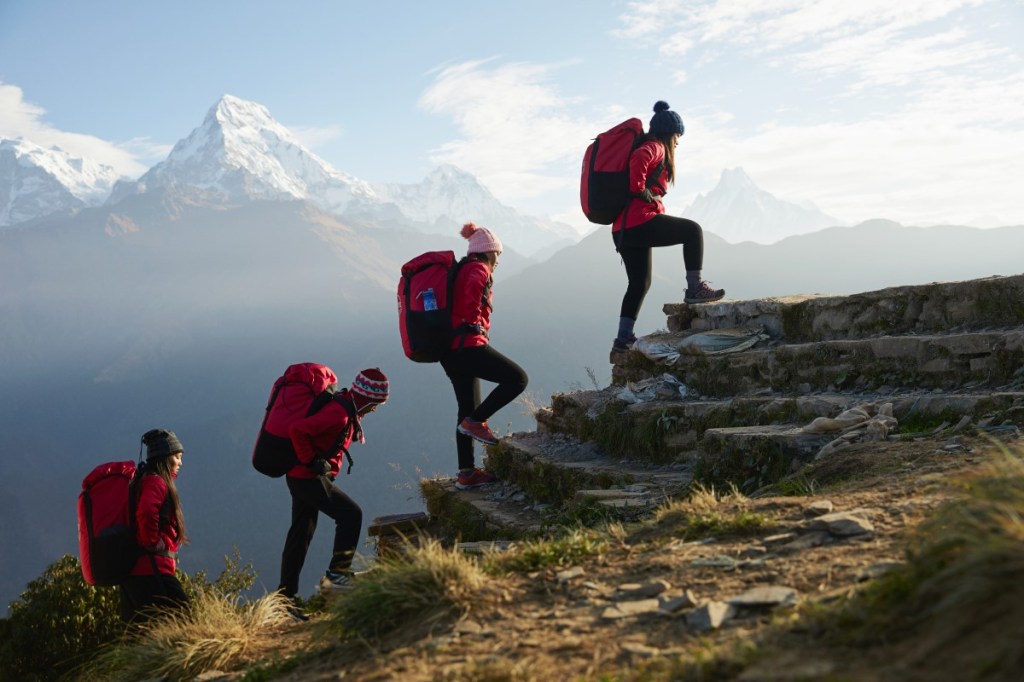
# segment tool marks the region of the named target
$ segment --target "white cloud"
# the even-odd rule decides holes
[[[830,214],[853,221],[882,216],[910,224],[970,223],[982,215],[997,215],[1003,224],[1024,224],[1019,185],[1024,171],[1024,74],[1019,47],[1005,38],[1013,30],[993,31],[992,16],[1009,5],[999,0],[860,0],[752,0],[748,2],[659,0],[633,3],[622,18],[627,27],[619,35],[667,55],[672,66],[684,55],[689,67],[687,86],[702,79],[723,55],[731,68],[745,59],[772,65],[787,93],[780,108],[760,113],[746,92],[729,92],[705,107],[684,112],[688,133],[680,149],[679,183],[668,207],[682,209],[693,196],[693,187],[709,190],[724,167],[742,166],[764,188],[786,199],[811,201]],[[832,79],[836,88],[822,88],[822,79]],[[982,5],[990,5],[991,12],[975,12]]]
[[[961,83],[962,92],[952,85],[949,94],[957,93],[960,102],[937,91],[932,99],[917,101],[907,108],[871,119],[829,122],[811,126],[767,125],[752,134],[743,133],[710,116],[693,115],[688,118],[689,132],[680,148],[679,191],[713,182],[723,166],[742,166],[760,186],[785,199],[811,201],[826,212],[852,222],[880,216],[915,225],[944,223],[969,224],[983,214],[998,216],[1003,224],[1024,224],[1024,205],[1020,200],[1020,178],[1024,176],[1024,129],[974,125],[979,109],[999,121],[1024,107],[1024,78],[1009,79],[999,87],[972,89]],[[678,202],[669,206],[682,210]]]
[[[436,71],[435,82],[421,95],[418,105],[429,112],[451,116],[461,135],[433,150],[432,159],[435,163],[451,163],[473,173],[504,202],[532,197],[560,185],[568,187],[578,182],[578,178],[571,178],[551,169],[563,167],[571,159],[575,165],[595,132],[594,123],[569,115],[568,110],[573,101],[561,96],[550,78],[559,65],[518,63],[499,65],[488,59],[449,65]]]
[[[138,159],[167,153],[169,147],[155,144],[143,139],[133,139],[121,144],[115,144],[90,135],[62,131],[45,122],[45,109],[24,100],[22,89],[10,84],[0,83],[0,138],[23,138],[43,147],[58,147],[75,156],[85,158],[112,167],[121,175],[132,178],[138,177],[149,167]]]
[[[860,79],[855,85],[903,82],[913,74],[931,72],[988,58],[1001,49],[980,42],[968,43],[966,33],[947,28],[921,38],[913,35],[962,10],[993,2],[997,0],[865,0],[770,0],[732,1],[656,0],[633,2],[621,19],[626,27],[616,34],[632,41],[654,44],[665,57],[680,57],[697,51],[696,63],[706,63],[705,51],[715,51],[725,47],[763,58],[767,55],[782,62],[791,61],[796,69],[818,72],[827,77],[848,74]]]

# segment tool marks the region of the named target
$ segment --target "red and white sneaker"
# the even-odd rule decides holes
[[[458,426],[457,431],[462,434],[469,436],[476,440],[489,445],[496,445],[498,442],[498,438],[489,428],[486,420],[482,422],[475,421],[467,417]]]
[[[496,481],[497,477],[493,474],[477,467],[468,472],[460,471],[457,477],[455,487],[460,490],[465,490],[489,484]]]
[[[695,304],[713,302],[722,299],[725,294],[725,289],[715,289],[711,288],[710,283],[703,279],[695,290],[685,289],[684,302],[688,304]]]

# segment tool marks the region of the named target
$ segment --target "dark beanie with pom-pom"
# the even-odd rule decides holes
[[[670,105],[662,100],[655,103],[653,110],[655,113],[650,122],[649,128],[649,132],[653,134],[684,134],[684,125],[680,116],[675,112],[670,110]]]

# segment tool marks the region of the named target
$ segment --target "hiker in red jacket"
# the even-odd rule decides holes
[[[439,360],[454,389],[458,410],[456,440],[459,472],[456,483],[457,489],[467,489],[491,483],[496,479],[495,475],[475,466],[473,439],[492,445],[499,441],[487,424],[488,419],[523,392],[529,379],[522,368],[490,346],[488,336],[492,306],[492,274],[502,251],[502,242],[488,229],[468,222],[461,230],[461,235],[468,240],[467,256],[462,260],[455,280],[452,308],[452,326],[456,333],[451,349]],[[480,379],[498,384],[481,403]]]
[[[183,447],[173,432],[161,429],[152,429],[141,437],[147,449],[146,461],[138,469],[132,487],[135,507],[136,541],[142,551],[126,581],[120,585],[122,619],[129,623],[139,623],[148,620],[157,608],[168,609],[187,607],[189,600],[175,574],[178,547],[186,541],[185,527],[175,480],[182,464]]]
[[[294,601],[308,548],[316,529],[319,513],[324,513],[336,523],[332,555],[326,572],[320,583],[321,590],[351,588],[351,567],[361,530],[362,511],[358,504],[333,484],[353,439],[361,443],[365,442],[360,420],[387,400],[389,389],[388,379],[378,368],[359,371],[350,387],[314,414],[292,423],[288,431],[299,463],[287,473],[286,480],[292,500],[291,522],[282,555],[279,591]],[[302,614],[296,610],[294,614],[302,620]],[[347,408],[338,401],[348,402]],[[350,418],[349,410],[356,418]]]
[[[712,288],[701,277],[703,254],[703,233],[700,224],[685,218],[667,215],[661,199],[675,179],[675,149],[685,129],[681,117],[661,100],[654,105],[655,112],[643,141],[631,154],[629,162],[629,189],[631,197],[624,212],[613,224],[613,238],[626,270],[628,284],[621,306],[618,332],[613,344],[613,353],[629,350],[635,342],[634,326],[644,299],[651,283],[652,261],[652,248],[682,244],[687,286],[683,301],[692,304],[716,301],[724,297],[725,290]]]

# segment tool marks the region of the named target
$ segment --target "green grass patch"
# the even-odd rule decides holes
[[[599,556],[613,548],[613,538],[620,534],[620,529],[610,525],[604,532],[590,529],[569,529],[561,536],[549,539],[538,539],[519,544],[516,548],[508,552],[489,556],[485,562],[484,569],[486,573],[501,574],[512,572],[531,572],[546,568],[568,566],[588,557]]]
[[[720,494],[712,488],[696,485],[686,499],[670,501],[658,509],[650,520],[641,524],[631,537],[632,542],[659,541],[670,539],[681,539],[687,542],[706,538],[743,537],[758,535],[775,526],[777,522],[772,515],[750,509],[750,501],[735,488],[729,488],[727,493]]]
[[[477,561],[455,550],[444,549],[437,541],[429,540],[419,547],[411,548],[403,558],[387,558],[379,561],[376,569],[358,577],[353,590],[342,596],[332,608],[333,628],[346,638],[353,637],[374,641],[407,624],[421,624],[466,612],[484,584],[486,578]]]

